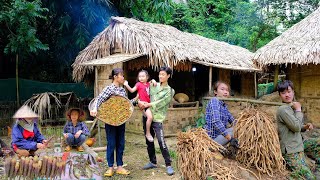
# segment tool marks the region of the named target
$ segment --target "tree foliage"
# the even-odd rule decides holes
[[[31,2],[23,0],[16,0],[14,1],[7,1],[4,3],[0,12],[0,22],[4,23],[6,27],[6,30],[1,30],[6,32],[8,39],[8,43],[5,47],[4,52],[8,54],[14,54],[19,53],[17,54],[34,53],[40,50],[48,50],[48,45],[44,44],[38,39],[37,34],[37,19],[46,19],[43,14],[49,10],[41,7],[41,1],[37,0]]]
[[[319,0],[194,0],[189,0],[185,3],[176,3],[171,0],[61,0],[57,1],[37,0],[0,0],[0,26],[0,51],[10,54],[17,52],[23,53],[24,60],[19,63],[27,68],[20,69],[23,77],[54,82],[71,82],[71,65],[79,51],[86,47],[91,40],[108,25],[109,18],[113,15],[117,15],[135,18],[139,20],[156,23],[164,23],[175,27],[182,31],[194,33],[217,40],[223,41],[249,49],[253,52],[273,39],[282,31],[304,18],[319,6]]]

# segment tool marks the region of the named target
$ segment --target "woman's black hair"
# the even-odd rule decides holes
[[[162,67],[161,66],[160,71],[165,71],[168,75],[172,76],[172,69],[169,67]]]
[[[278,82],[277,89],[279,94],[284,91],[285,91],[286,89],[287,91],[290,86],[293,91],[294,89],[294,87],[292,81],[288,80],[285,80],[283,81],[279,83]]]
[[[114,68],[112,71],[111,76],[109,76],[109,80],[110,79],[114,80],[114,76],[116,76],[120,74],[123,74],[123,69],[121,68]]]

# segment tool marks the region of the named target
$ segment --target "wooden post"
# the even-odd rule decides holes
[[[258,91],[257,82],[257,74],[258,73],[254,72],[254,81],[255,95],[256,100],[258,98],[257,89]]]
[[[19,57],[17,53],[16,55],[16,94],[17,108],[21,107],[20,106],[20,102],[19,87],[19,77],[18,73],[19,69]]]
[[[98,70],[97,68],[99,67],[95,66],[95,88],[94,93],[95,97],[97,97],[99,92],[98,91]],[[100,122],[96,117],[98,132],[98,143],[100,147],[101,145],[101,131],[100,126]]]
[[[212,66],[210,66],[209,69],[209,95],[212,95]]]
[[[276,91],[278,82],[279,69],[279,65],[276,65],[276,68],[274,74],[274,91]]]

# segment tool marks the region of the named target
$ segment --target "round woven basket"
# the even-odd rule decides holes
[[[96,117],[100,120],[110,125],[115,126],[119,126],[123,124],[128,120],[129,120],[133,113],[134,108],[130,100],[125,97],[121,96],[111,96],[109,99],[101,104],[98,109],[97,115]],[[93,108],[96,103],[94,98],[88,106],[89,110]]]

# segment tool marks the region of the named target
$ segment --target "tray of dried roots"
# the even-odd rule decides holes
[[[125,123],[132,115],[134,108],[130,100],[125,97],[121,96],[111,96],[108,100],[104,102],[99,106],[97,114],[97,118],[102,121],[110,125],[115,126],[119,126]]]

